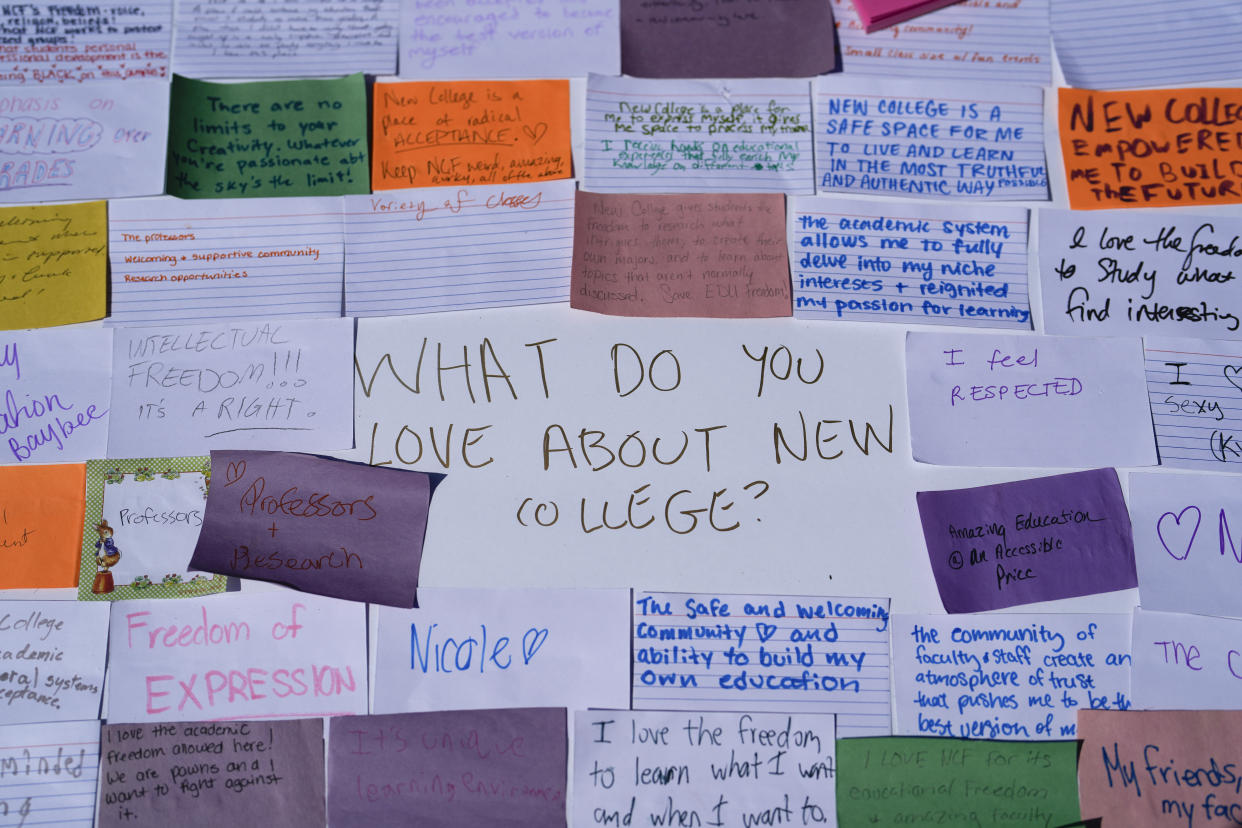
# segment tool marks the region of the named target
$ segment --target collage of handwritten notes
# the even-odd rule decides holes
[[[1241,823],[1242,674],[1242,287],[1242,6],[1233,0],[1140,4],[1095,0],[138,0],[130,4],[0,3],[0,825],[514,828],[844,826],[1207,826]]]

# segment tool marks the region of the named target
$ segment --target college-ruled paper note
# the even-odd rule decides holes
[[[382,316],[561,302],[568,300],[573,237],[575,184],[572,180],[513,185],[433,188],[394,191],[345,198],[345,306],[347,316]]]
[[[3,814],[6,826],[73,826],[91,828],[94,822],[99,761],[100,724],[98,720],[0,726],[0,767],[7,769],[0,787],[0,803],[4,804]]]
[[[769,192],[810,193],[814,191],[810,85],[806,80],[786,79],[694,80],[651,80],[593,75],[588,80],[586,108],[584,189],[601,192]]]
[[[0,86],[50,86],[136,78],[167,78],[172,37],[172,0],[144,0],[130,5],[90,6],[73,3],[39,4],[5,4],[0,7],[0,24],[4,37],[4,51],[0,61]]]
[[[1009,84],[970,84],[968,90],[955,82],[829,76],[817,79],[815,161],[817,191],[888,195],[905,197],[1048,200],[1048,175],[1044,150],[1042,88]]]
[[[109,211],[109,255],[111,259],[112,311],[106,323],[124,325],[207,322],[250,317],[340,317],[344,241],[340,198],[311,198],[200,200],[159,197],[147,199],[113,201]]]
[[[212,449],[239,448],[318,451],[352,447],[352,319],[317,320],[241,320],[177,326],[117,328],[113,344],[112,404],[119,415],[113,417],[107,456],[117,458],[169,454],[205,453]]]
[[[749,711],[837,714],[837,733],[843,737],[890,734],[889,598],[829,598],[817,596],[672,593],[635,590],[632,611],[633,639],[632,708],[638,710]]]
[[[1123,0],[1052,0],[1051,22],[1058,58],[1067,82],[1072,86],[1099,89],[1134,88],[1220,80],[1242,76],[1242,53],[1236,46],[1242,38],[1242,7],[1234,0],[1198,0],[1173,4],[1151,0],[1130,3]]]
[[[1242,461],[1242,342],[1213,339],[1175,339],[1158,335],[1142,338],[1147,374],[1147,394],[1151,404],[1151,418],[1156,430],[1156,449],[1160,455],[1160,466],[1201,471],[1237,472]]]
[[[832,0],[844,74],[879,75],[900,78],[914,77],[954,81],[1002,81],[1047,87],[1052,81],[1052,61],[1049,34],[1049,0],[1021,0],[1017,3],[991,0],[967,0],[899,24],[881,32],[867,34],[851,0]]]
[[[619,27],[620,17],[617,0],[553,0],[547,3],[505,3],[501,13],[481,13],[475,0],[439,0],[403,4],[400,45],[400,75],[412,79],[566,78],[583,76],[591,72],[619,75],[621,64]]]
[[[1142,372],[1140,342],[1130,339],[979,334],[963,332],[906,333],[906,364],[912,449],[915,461],[944,465],[1060,467],[1131,466],[1152,465],[1157,461]]]
[[[169,119],[169,83],[160,79],[10,90],[0,96],[0,203],[19,203],[152,195],[164,191],[164,155]]]
[[[1027,275],[1027,213],[1025,209],[851,200],[819,196],[789,198],[787,238],[796,318],[941,324],[1026,330],[1032,328]]]
[[[243,0],[178,0],[174,72],[192,77],[285,77],[321,76],[359,72],[375,75],[389,75],[395,73],[400,0],[369,0],[345,3],[338,0],[287,0],[257,4]]]

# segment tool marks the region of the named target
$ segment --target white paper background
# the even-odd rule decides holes
[[[284,590],[249,593],[234,593],[181,601],[158,600],[122,602],[112,615],[109,638],[107,719],[111,722],[182,721],[309,717],[367,713],[366,605]],[[230,625],[248,624],[249,639],[235,626],[231,643],[222,638]],[[204,645],[202,633],[194,643],[194,629],[204,628],[219,642]],[[186,645],[177,644],[187,626]],[[172,646],[165,646],[165,636],[171,636]],[[235,689],[230,700],[230,679]],[[158,634],[152,648],[151,634]]]
[[[627,590],[485,590],[419,589],[417,609],[408,610],[376,605],[373,612],[379,617],[376,655],[374,713],[505,707],[627,707],[629,702],[629,595]],[[418,653],[413,652],[412,624],[418,624]]]

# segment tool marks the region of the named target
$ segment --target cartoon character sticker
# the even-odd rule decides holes
[[[114,531],[105,518],[97,524],[96,529],[99,539],[95,544],[97,570],[92,588],[92,592],[96,594],[105,594],[113,592],[115,588],[113,576],[109,570],[121,560],[121,553],[114,541]]]

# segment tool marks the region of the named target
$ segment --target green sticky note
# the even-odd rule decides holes
[[[166,179],[168,194],[185,198],[233,198],[365,194],[370,192],[365,86],[362,73],[337,79],[279,81],[224,84],[173,76]]]
[[[855,826],[932,825],[973,826],[1025,826],[1053,828],[1080,821],[1076,775],[1077,743],[968,740],[910,737],[881,737],[837,740],[837,809],[840,828]]]

